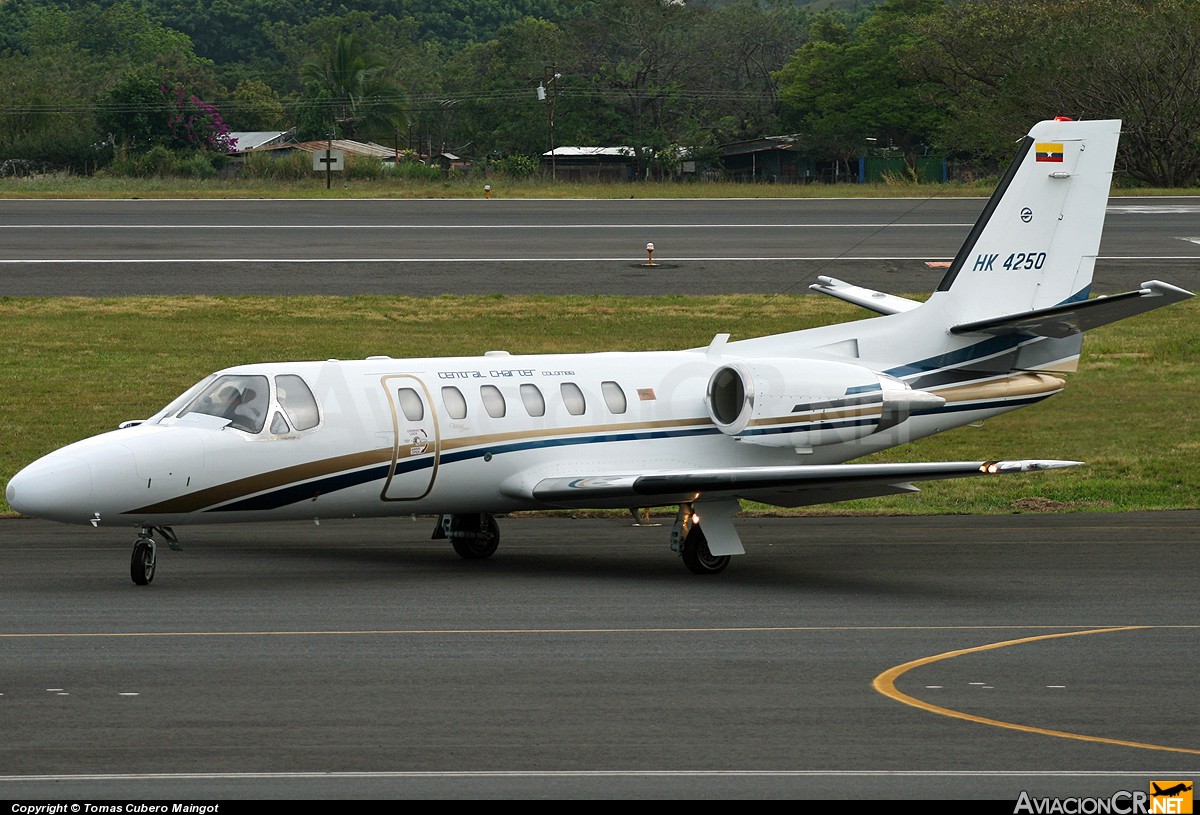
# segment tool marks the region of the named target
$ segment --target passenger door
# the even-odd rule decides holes
[[[381,496],[382,500],[397,501],[416,500],[430,493],[436,476],[440,457],[440,439],[435,408],[429,390],[421,379],[411,373],[383,376],[381,382],[387,395],[394,429],[394,448],[389,474]]]

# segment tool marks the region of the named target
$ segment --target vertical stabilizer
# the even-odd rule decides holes
[[[1017,155],[954,260],[932,299],[938,301],[953,324],[1054,306],[1088,296],[1100,243],[1121,124],[1120,120],[1075,121],[1054,120],[1037,123],[1022,141]]]

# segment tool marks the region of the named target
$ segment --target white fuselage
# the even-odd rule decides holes
[[[286,424],[251,434],[206,416],[178,413],[203,382],[146,422],[77,442],[30,465],[14,482],[9,501],[26,513],[69,523],[155,525],[433,513],[500,512],[548,507],[531,492],[542,479],[697,468],[837,463],[1009,409],[1004,398],[965,402],[955,411],[913,416],[900,425],[850,440],[805,447],[752,444],[722,433],[710,415],[705,395],[715,369],[737,358],[722,350],[521,356],[496,354],[474,357],[402,360],[380,357],[365,360],[258,364],[228,369],[217,375],[300,376],[309,384],[319,407],[319,424],[298,432]],[[820,377],[798,377],[812,384],[812,393],[790,394],[800,399],[826,396]],[[1060,381],[1038,386],[1040,397],[1060,389]],[[272,385],[268,413],[278,413],[278,392]],[[806,360],[782,360],[803,367]]]

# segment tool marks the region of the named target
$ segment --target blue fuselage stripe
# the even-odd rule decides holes
[[[887,375],[899,378],[903,378],[946,368],[967,368],[970,363],[1015,349],[1024,344],[1043,339],[1034,334],[1015,334],[992,337],[951,352],[904,364],[884,371]],[[1088,299],[1090,291],[1089,284],[1057,305],[1065,305]]]
[[[386,479],[392,471],[390,463],[359,470],[340,473],[301,483],[289,485],[205,510],[212,512],[270,510],[374,481]],[[714,426],[681,430],[616,433],[564,438],[546,438],[459,450],[443,453],[439,460],[441,464],[455,463],[483,457],[487,454],[496,455],[534,449],[609,442],[691,437],[720,433]],[[394,474],[401,475],[431,468],[434,462],[433,455],[397,461]]]

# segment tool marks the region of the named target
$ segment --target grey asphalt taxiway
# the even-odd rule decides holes
[[[503,518],[501,550],[486,562],[464,562],[430,535],[429,518],[180,529],[184,552],[162,551],[154,583],[136,588],[127,576],[134,531],[0,520],[0,799],[28,801],[451,798],[1017,799],[1020,794],[1063,798],[1147,791],[1151,780],[1200,777],[1200,726],[1194,678],[1200,643],[1200,512],[963,517],[740,519],[746,550],[721,576],[695,577],[668,551],[668,526],[633,527],[626,518]],[[821,274],[892,292],[930,291],[984,204],[982,200],[830,201],[492,201],[0,201],[0,296],[125,295],[801,292]],[[1200,204],[1193,199],[1113,199],[1097,266],[1096,291],[1112,294],[1156,278],[1195,290],[1200,285]],[[656,267],[643,267],[647,242],[655,243]]]
[[[984,205],[984,199],[939,199],[936,194],[924,199],[545,200],[242,200],[0,201],[0,296],[63,296],[298,294],[352,295],[357,294],[636,294],[802,293],[823,274],[894,294],[933,291]],[[1095,275],[1096,293],[1126,292],[1156,277],[1189,289],[1200,288],[1200,198],[1120,198],[1111,200]],[[1034,218],[1056,216],[1031,202]]]
[[[504,518],[500,551],[488,561],[464,561],[429,535],[432,518],[186,528],[181,552],[162,551],[154,583],[136,588],[127,575],[133,530],[79,528],[26,520],[1,521],[0,571],[6,576],[0,630],[0,798],[163,800],[275,798],[892,798],[1017,800],[1020,794],[1063,798],[1148,790],[1150,780],[1200,777],[1194,658],[1199,649],[1200,512],[896,518],[746,518],[738,523],[748,551],[719,576],[692,576],[667,547],[668,525],[635,527],[628,518]]]

